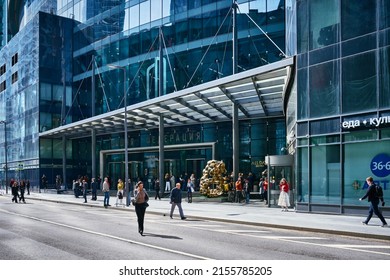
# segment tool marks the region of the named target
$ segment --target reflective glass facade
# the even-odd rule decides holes
[[[389,1],[379,0],[364,0],[360,1],[342,0],[301,0],[294,2],[293,8],[296,13],[297,23],[297,60],[296,83],[292,91],[289,103],[291,114],[287,119],[289,128],[287,132],[297,136],[290,142],[296,153],[297,208],[302,211],[311,211],[341,213],[354,213],[365,210],[366,204],[362,204],[358,199],[366,190],[365,178],[371,176],[384,187],[385,200],[390,200],[390,149],[389,128],[390,124],[389,57],[389,22],[390,6]]]
[[[13,21],[14,31],[1,51],[1,56],[6,67],[4,77],[7,76],[6,89],[0,93],[1,106],[0,117],[7,120],[8,141],[0,137],[0,146],[8,148],[8,178],[19,176],[30,179],[37,186],[40,178],[45,173],[51,185],[56,175],[63,174],[66,166],[65,181],[69,187],[71,181],[81,175],[92,176],[92,153],[99,159],[99,151],[123,149],[124,145],[123,133],[96,136],[96,151],[92,152],[92,145],[91,138],[61,139],[39,138],[39,133],[116,110],[124,107],[123,88],[127,89],[127,105],[134,104],[237,73],[274,62],[283,58],[279,49],[285,50],[285,15],[284,0],[237,1],[237,69],[233,69],[232,20],[232,0],[121,0],[39,1],[24,1],[19,11],[27,10],[30,14]],[[167,151],[165,155],[165,171],[177,175],[183,172],[196,172],[199,179],[206,162],[212,158],[211,147],[191,148],[191,144],[216,142],[215,155],[226,162],[230,171],[232,167],[232,123],[206,123],[201,125],[170,128],[165,129],[164,144],[169,145],[185,145],[181,152]],[[264,168],[264,157],[268,154],[278,154],[285,145],[285,119],[281,118],[240,120],[240,170],[245,173],[251,171],[258,175]],[[129,169],[131,178],[143,177],[150,179],[155,177],[158,154],[155,149],[158,130],[129,131]],[[108,155],[103,171],[114,179],[124,176],[123,153]],[[26,51],[18,47],[18,66],[11,66],[10,58],[15,45],[25,45]],[[30,66],[24,72],[18,71],[17,84],[25,80],[27,84],[23,87],[14,85],[16,67],[20,68]],[[159,92],[157,80],[161,76],[163,80],[163,90]],[[109,64],[125,68],[126,76],[121,69],[110,69]],[[17,117],[9,114],[13,107],[19,110]],[[133,152],[140,147],[151,148],[143,152]],[[0,164],[5,164],[5,155],[0,153]],[[36,7],[42,7],[43,13],[37,13]],[[27,172],[27,165],[32,172]]]
[[[5,151],[7,155],[8,178],[22,179],[27,178],[37,185],[39,181],[39,171],[43,164],[41,155],[47,149],[44,145],[40,145],[39,132],[48,121],[45,116],[50,115],[50,122],[56,121],[53,116],[61,116],[62,99],[63,85],[69,84],[67,88],[71,89],[72,75],[68,68],[64,66],[66,61],[71,61],[71,46],[65,43],[71,41],[72,20],[56,17],[40,11],[10,41],[1,51],[0,63],[1,65],[0,120],[7,123],[1,125],[0,143],[0,158],[2,178],[1,182],[5,185]],[[61,70],[68,71],[68,78],[63,79],[67,74]],[[71,92],[68,96],[70,101]],[[7,134],[7,141],[4,140]]]

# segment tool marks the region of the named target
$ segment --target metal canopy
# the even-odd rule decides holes
[[[209,82],[136,104],[127,106],[127,122],[129,130],[134,130],[158,128],[160,116],[163,116],[165,127],[189,125],[210,122],[232,121],[232,103],[238,104],[239,119],[276,116],[283,116],[283,101],[285,93],[293,68],[293,58],[291,57],[277,62]],[[69,139],[75,138],[90,137],[92,129],[99,135],[116,133],[124,131],[124,108],[123,108],[40,133],[39,137],[50,138],[59,138],[63,136]]]

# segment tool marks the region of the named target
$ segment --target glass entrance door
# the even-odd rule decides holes
[[[280,192],[279,184],[282,178],[286,179],[290,187],[290,203],[293,207],[293,200],[294,202],[293,195],[293,185],[292,170],[292,166],[272,166],[270,169],[269,193],[270,197],[269,205],[272,206],[277,206],[279,196]]]
[[[293,156],[289,155],[283,155],[281,156],[270,156],[266,158],[265,162],[269,165],[267,169],[268,173],[267,177],[269,182],[268,197],[269,207],[278,207],[278,201],[280,193],[280,189],[279,185],[282,178],[285,178],[289,185],[290,206],[295,207],[295,189],[293,173]]]
[[[111,181],[110,183],[112,187],[112,189],[115,189],[117,184],[119,178],[120,179],[125,180],[125,163],[121,161],[117,162],[109,162],[108,165],[108,173],[110,177]],[[128,171],[130,181],[131,180],[133,186],[142,175],[142,162],[136,161],[130,161],[128,167]]]

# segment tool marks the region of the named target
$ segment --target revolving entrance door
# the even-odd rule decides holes
[[[280,193],[279,183],[282,178],[285,178],[289,185],[289,191],[290,203],[291,207],[295,207],[295,187],[293,175],[293,165],[294,159],[292,155],[277,155],[273,156],[268,156],[264,159],[267,166],[267,173],[266,177],[269,183],[268,186],[268,199],[267,199],[269,207],[278,207],[278,201]]]

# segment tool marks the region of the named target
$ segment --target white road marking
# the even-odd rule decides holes
[[[218,232],[235,233],[239,234],[240,233],[267,233],[271,231],[259,230],[232,230],[226,229],[224,230],[217,230]]]
[[[329,247],[342,248],[364,248],[381,249],[390,249],[390,245],[363,245],[345,244],[332,244],[330,245],[328,244]]]
[[[102,233],[100,232],[92,231],[77,227],[68,225],[39,218],[22,214],[20,214],[0,209],[0,212],[21,217],[30,219],[46,223],[71,229],[83,232],[117,240],[150,248],[159,250],[176,254],[186,256],[197,259],[206,260],[210,260],[210,258],[208,258],[201,256],[187,253],[180,251],[170,249],[145,243],[132,240],[123,238],[116,236],[111,235]]]
[[[310,242],[296,240],[292,240],[292,238],[290,237],[287,237],[283,238],[279,238],[278,240],[286,242],[297,243],[314,246],[324,247],[328,247],[346,250],[356,251],[368,253],[375,254],[390,256],[390,253],[381,252],[375,251],[365,250],[357,248],[355,248],[359,246],[340,246],[336,247],[333,243],[333,245],[326,244],[322,244]],[[252,237],[261,238],[268,238],[266,237],[254,236]]]
[[[260,235],[248,234],[251,233],[261,232],[262,231],[250,230],[247,231],[243,230],[231,230],[227,229],[225,230],[208,228],[204,228],[197,226],[197,229],[213,231],[220,232],[225,232],[229,234],[239,235],[261,239],[270,239],[279,240],[284,242],[297,243],[314,246],[327,247],[335,248],[345,250],[357,251],[367,253],[383,255],[390,256],[390,253],[366,250],[370,248],[375,249],[387,249],[387,246],[378,246],[378,247],[370,245],[364,245],[358,246],[360,245],[330,244],[332,245],[327,244],[323,244],[305,241],[302,240],[325,240],[329,239],[324,237],[309,236],[307,237],[301,236],[303,237],[295,236],[280,236]],[[191,224],[184,223],[182,224],[177,223],[176,225],[186,227],[192,227]],[[265,231],[266,234],[270,231]]]
[[[231,230],[227,229],[225,230],[215,229],[211,228],[215,226],[196,224],[197,225],[187,223],[177,219],[172,220],[168,219],[165,221],[161,220],[154,220],[154,222],[159,223],[170,223],[175,222],[175,225],[180,226],[192,228],[194,227],[198,229],[214,231],[219,232],[223,231],[229,234],[242,235],[256,238],[261,239],[273,239],[282,241],[286,242],[297,243],[314,246],[327,247],[338,249],[348,250],[390,256],[390,253],[367,250],[370,249],[389,249],[390,246],[372,245],[360,245],[332,244],[322,244],[305,241],[302,240],[306,239],[319,240],[328,238],[314,237],[311,236],[307,237],[281,236],[258,235],[248,234],[249,233],[254,233],[262,231],[247,230],[249,231],[241,230]],[[122,239],[126,242],[132,243],[167,251],[189,256],[195,256],[172,250],[135,241],[124,239]],[[116,239],[123,240],[120,238],[100,233],[91,232],[95,234],[110,237]],[[0,209],[1,211],[6,212],[12,214],[16,214],[11,212]],[[65,225],[59,224],[58,225],[66,227],[73,228],[73,227]],[[90,232],[88,231],[83,229],[75,228],[81,231]],[[54,224],[58,223],[42,220],[43,221]],[[203,257],[197,256],[202,259],[208,259]],[[225,223],[226,222],[221,222],[220,226]],[[39,219],[32,217],[30,218],[39,220]]]

